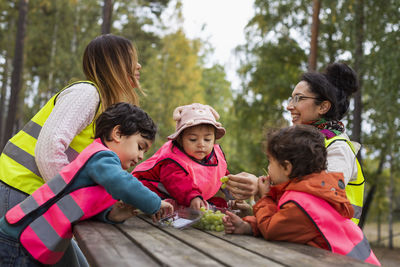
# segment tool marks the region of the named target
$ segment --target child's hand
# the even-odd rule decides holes
[[[162,200],[161,203],[160,209],[154,214],[151,216],[154,223],[165,217],[172,214],[174,211],[174,210],[173,206],[169,203],[165,201]]]
[[[114,222],[122,222],[129,218],[137,215],[139,211],[133,206],[125,203],[121,201],[117,201],[113,206],[112,209],[108,214],[108,219]]]
[[[258,194],[259,198],[261,198],[268,194],[268,193],[270,190],[270,185],[271,181],[270,176],[260,176],[258,180]]]
[[[243,217],[247,216],[252,215],[252,206],[245,201],[243,200],[229,200],[228,205],[232,210],[240,210],[240,212],[239,217]]]
[[[225,215],[222,219],[223,224],[225,229],[225,233],[230,234],[252,234],[252,230],[250,224],[244,221],[238,216],[233,213],[232,213],[228,211],[227,210]]]
[[[207,209],[207,203],[199,197],[196,197],[192,199],[190,204],[190,208],[197,210],[200,210],[202,206],[203,207]]]

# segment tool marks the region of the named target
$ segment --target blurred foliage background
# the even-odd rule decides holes
[[[4,145],[10,136],[18,131],[47,101],[50,97],[70,82],[84,78],[81,65],[83,51],[89,41],[101,33],[108,32],[125,37],[133,41],[139,52],[139,61],[143,67],[141,73],[141,84],[148,96],[141,98],[141,105],[160,126],[157,140],[148,157],[165,142],[167,136],[174,131],[173,111],[176,106],[197,102],[211,105],[221,114],[221,121],[227,130],[227,134],[220,142],[228,160],[230,173],[245,171],[261,176],[267,164],[262,145],[267,129],[290,125],[285,111],[286,101],[302,73],[310,67],[309,59],[313,51],[316,58],[315,70],[322,70],[329,62],[342,61],[353,67],[359,75],[361,90],[352,103],[350,111],[344,121],[349,135],[364,146],[361,155],[367,184],[366,200],[371,220],[399,219],[400,123],[400,2],[396,0],[377,1],[367,0],[313,0],[254,0],[254,13],[245,30],[247,43],[236,48],[235,53],[239,66],[240,88],[233,90],[223,65],[215,64],[210,66],[206,60],[213,54],[212,46],[204,40],[187,38],[183,30],[182,0],[0,0],[0,144]],[[313,16],[318,2],[318,13],[317,52],[311,50]],[[171,31],[160,17],[168,7],[173,10],[170,19],[176,21],[176,30]]]

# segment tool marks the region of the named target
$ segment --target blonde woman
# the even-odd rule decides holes
[[[99,114],[113,104],[120,102],[126,102],[137,105],[139,101],[137,91],[141,91],[139,83],[141,65],[138,62],[137,53],[131,42],[123,37],[108,34],[99,36],[90,42],[84,51],[83,60],[83,70],[87,80],[76,82],[67,86],[50,99],[42,109],[13,137],[7,143],[0,157],[0,216],[4,216],[8,210],[23,200],[43,184],[54,176],[65,166],[75,159],[79,153],[93,141],[94,135],[94,122]],[[69,266],[73,266],[71,259],[77,255],[66,256]]]

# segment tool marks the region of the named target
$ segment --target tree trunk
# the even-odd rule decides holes
[[[359,222],[359,226],[362,230],[363,229],[369,210],[377,188],[377,182],[374,182],[369,190],[366,198],[365,199],[362,211],[361,217]],[[379,164],[377,170],[374,175],[377,181],[378,177],[382,174],[386,156],[386,149],[385,149],[381,151]]]
[[[53,26],[53,29],[51,46],[49,62],[50,69],[49,67],[48,82],[48,86],[44,95],[46,96],[43,100],[41,96],[40,102],[40,106],[43,106],[47,101],[53,94],[53,86],[54,76],[55,66],[54,68],[57,49],[58,31],[59,27],[58,22],[59,9],[57,6],[57,1],[54,2],[56,12],[55,17],[55,22]]]
[[[371,204],[377,188],[377,184],[373,184],[369,190],[367,194],[367,196],[364,200],[364,203],[363,207],[362,212],[358,226],[362,229],[363,229],[367,216]]]
[[[357,0],[356,3],[357,7],[355,9],[355,35],[356,44],[355,53],[354,57],[355,61],[354,69],[358,75],[359,90],[355,93],[354,98],[354,104],[353,121],[352,140],[362,143],[361,140],[361,130],[362,120],[361,116],[362,112],[362,90],[363,68],[363,60],[364,56],[363,52],[364,32],[364,4],[363,0]],[[361,153],[359,153],[358,158],[361,164]]]
[[[3,136],[4,138],[3,131],[3,119],[5,119],[5,111],[4,113],[6,98],[6,94],[8,82],[8,66],[9,64],[7,52],[6,50],[4,55],[3,55],[5,59],[3,70],[2,79],[2,83],[0,95],[0,151],[2,151],[3,147]]]
[[[79,42],[78,37],[78,30],[80,19],[80,7],[78,3],[76,3],[74,9],[74,14],[75,18],[74,19],[73,29],[73,33],[71,41],[71,54],[75,54],[77,52],[78,42]]]
[[[380,245],[381,243],[381,211],[380,207],[378,207],[378,211],[377,226],[377,244]]]
[[[19,0],[19,15],[18,19],[15,45],[15,49],[13,61],[13,68],[11,78],[11,92],[6,123],[5,128],[5,132],[3,140],[3,146],[10,139],[14,132],[14,124],[17,112],[18,107],[19,93],[21,89],[22,85],[23,60],[24,46],[24,39],[26,28],[27,20],[28,4],[28,0]]]
[[[113,5],[113,1],[111,0],[104,0],[103,11],[103,17],[102,30],[101,28],[102,34],[107,34],[111,32],[112,17]]]
[[[390,155],[390,175],[389,194],[388,198],[389,197],[388,226],[388,232],[389,242],[388,247],[393,250],[393,204],[394,198],[393,194],[394,188],[394,168],[395,168],[393,163],[394,159],[394,155],[393,150]]]
[[[315,71],[316,69],[317,58],[318,42],[318,33],[320,20],[319,22],[320,3],[321,5],[320,0],[313,0],[313,15],[312,19],[311,36],[310,50],[308,71]]]

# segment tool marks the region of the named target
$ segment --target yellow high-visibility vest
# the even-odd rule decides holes
[[[362,213],[364,193],[365,180],[361,166],[356,157],[357,171],[357,177],[356,181],[349,182],[345,189],[347,197],[352,205],[354,209],[354,215],[352,221],[358,224]],[[325,147],[328,148],[333,142],[338,141],[344,141],[348,144],[355,155],[356,155],[355,149],[351,141],[343,137],[339,136],[336,136],[329,139],[325,139]]]
[[[80,81],[68,85],[50,99],[40,111],[15,135],[8,141],[0,156],[0,180],[4,183],[16,189],[26,193],[31,194],[44,183],[35,161],[35,155],[34,151],[40,131],[54,108],[56,100],[60,92],[73,85],[80,83],[88,83],[96,87],[98,92],[100,91],[93,82],[87,81]],[[94,140],[94,121],[78,134],[74,138],[65,152],[70,162],[76,158],[78,154]],[[100,104],[97,111],[100,112]]]

